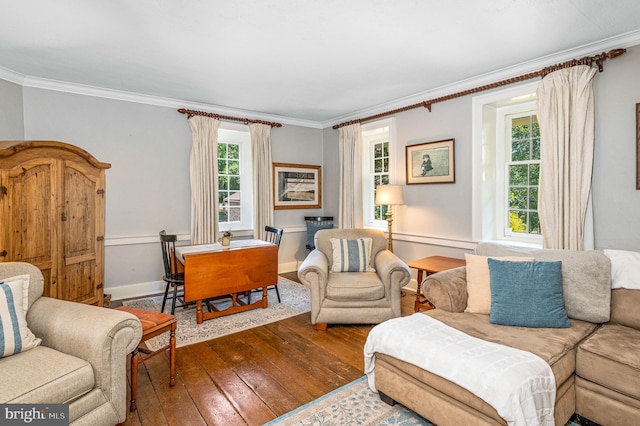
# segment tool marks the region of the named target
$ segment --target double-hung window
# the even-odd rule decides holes
[[[473,103],[473,166],[473,228],[472,235],[475,240],[501,240],[519,243],[542,244],[538,207],[540,164],[540,131],[536,115],[535,84],[529,84],[475,97]]]
[[[253,193],[252,188],[251,151],[249,130],[245,127],[228,123],[223,123],[218,131],[218,221],[220,230],[252,230],[253,213],[252,208]]]
[[[540,234],[540,228],[538,212],[538,190],[540,166],[540,132],[535,111],[530,110],[521,113],[506,115],[505,120],[506,147],[505,151],[504,186],[506,197],[504,202],[506,225],[504,231],[506,236],[515,236],[522,238]]]
[[[375,197],[377,185],[391,184],[393,147],[393,119],[387,119],[370,123],[362,126],[363,176],[363,222],[365,226],[387,229],[386,214],[388,206],[384,205],[375,206]]]

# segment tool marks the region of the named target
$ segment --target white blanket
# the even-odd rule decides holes
[[[554,425],[554,408],[556,388],[554,376],[549,365],[535,354],[486,341],[468,335],[424,314],[417,313],[410,316],[388,320],[374,327],[368,336],[364,349],[365,368],[370,388],[376,392],[374,373],[375,353],[383,353],[412,364],[438,375],[465,388],[491,405],[511,425]]]

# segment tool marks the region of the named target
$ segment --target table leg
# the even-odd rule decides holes
[[[170,365],[170,379],[169,384],[171,387],[175,385],[175,361],[176,343],[176,339],[175,335],[177,324],[175,321],[171,326],[170,333],[169,345]]]
[[[203,321],[202,301],[201,299],[196,301],[196,316],[197,324],[201,324]]]
[[[417,283],[415,299],[414,306],[414,312],[419,312],[421,303],[420,304],[421,290],[421,286],[423,278],[423,270],[418,270],[417,275]]]
[[[131,412],[135,411],[137,407],[136,404],[136,392],[137,388],[138,368],[139,361],[138,356],[138,349],[136,348],[131,354],[130,368],[131,378],[131,395],[130,410]]]
[[[268,307],[268,295],[267,288],[265,285],[262,290],[262,308],[265,309]]]

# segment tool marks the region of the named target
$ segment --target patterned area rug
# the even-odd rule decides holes
[[[263,426],[283,426],[298,425],[305,426],[309,425],[338,426],[342,425],[361,426],[391,426],[436,425],[400,404],[391,406],[381,401],[378,395],[370,390],[365,376],[360,378],[267,423]],[[573,417],[565,426],[580,426],[580,422]]]
[[[279,276],[278,285],[282,303],[278,303],[275,290],[268,290],[268,308],[264,309],[260,308],[212,319],[206,320],[201,324],[196,324],[195,305],[187,308],[176,308],[175,314],[178,320],[176,335],[176,346],[179,347],[212,339],[283,319],[310,311],[310,290],[303,285]],[[162,304],[162,296],[156,296],[122,302],[124,305],[159,312]],[[168,340],[168,332],[145,342],[150,349],[155,350],[167,344]],[[215,301],[214,305],[220,310],[230,306],[231,302],[227,300]],[[255,292],[252,296],[252,301],[257,300],[261,295]],[[165,312],[170,312],[170,306],[165,307]]]
[[[399,425],[403,426],[418,425],[434,425],[410,410],[399,404],[391,406],[381,401],[378,395],[369,389],[365,375],[363,377],[354,381],[269,422],[264,426],[315,425],[331,426],[346,425],[374,426],[381,425]]]

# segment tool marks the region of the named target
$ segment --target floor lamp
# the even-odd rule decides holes
[[[393,223],[392,205],[400,205],[404,204],[403,191],[403,187],[400,185],[378,185],[376,188],[376,192],[375,205],[388,205],[386,216],[388,224],[388,240],[387,249],[393,252],[392,221]]]

